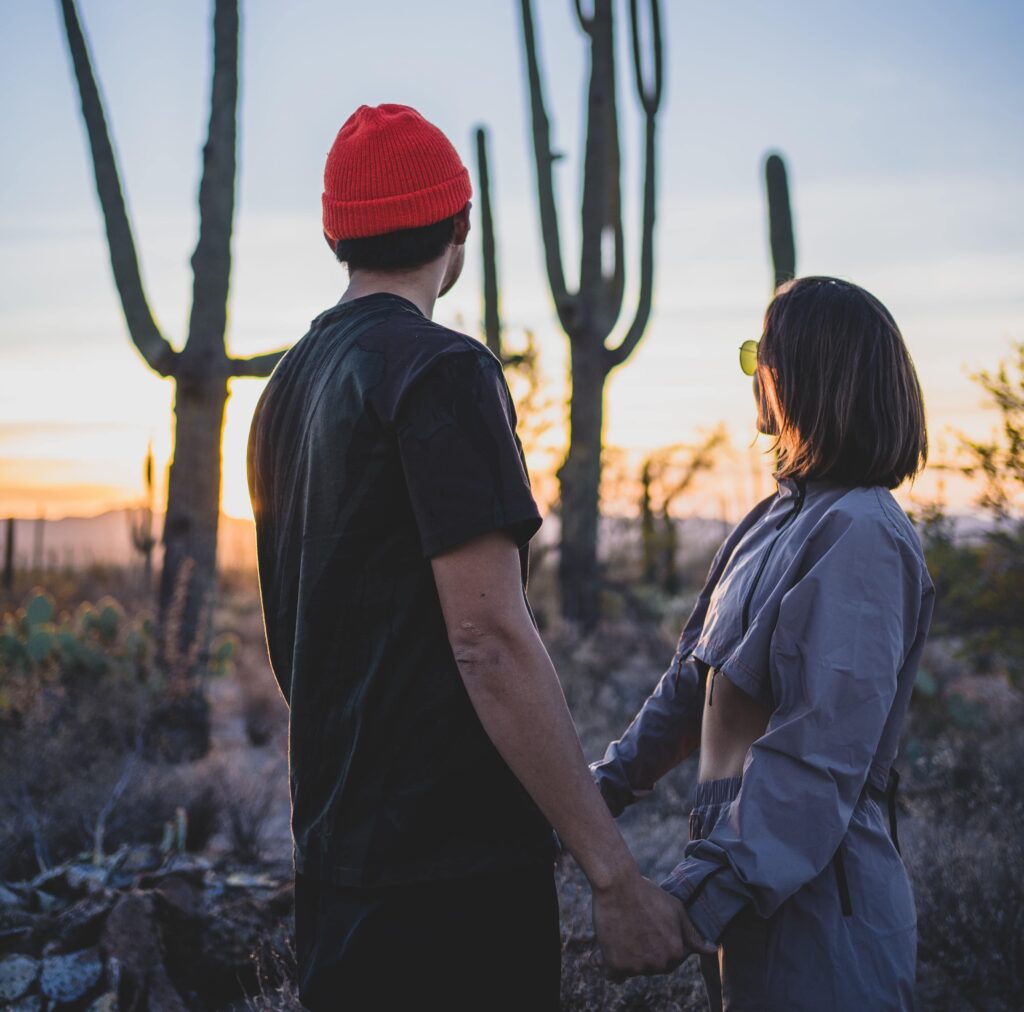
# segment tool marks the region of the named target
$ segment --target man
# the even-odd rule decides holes
[[[468,173],[445,135],[407,106],[359,108],[340,130],[326,161],[322,227],[328,244],[349,270],[350,283],[339,304],[321,314],[276,368],[257,407],[249,439],[249,481],[257,528],[260,585],[271,662],[290,709],[290,768],[296,872],[296,937],[300,996],[310,1009],[405,1009],[435,1003],[447,1009],[556,1009],[559,1001],[560,940],[553,872],[553,826],[592,884],[595,927],[607,964],[617,974],[667,971],[699,944],[680,902],[640,875],[590,775],[552,666],[525,598],[529,541],[540,525],[500,364],[482,344],[431,322],[435,300],[453,286],[462,269],[471,195]]]

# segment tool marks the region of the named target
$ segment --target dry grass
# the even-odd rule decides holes
[[[1022,700],[1014,688],[977,679],[950,660],[950,651],[935,643],[925,662],[942,686],[965,685],[976,706],[977,723],[961,728],[934,702],[917,701],[912,712],[901,828],[919,910],[919,1004],[920,1008],[998,1010],[1024,1007],[1024,748],[1018,732]],[[269,667],[254,577],[247,582],[237,575],[219,594],[215,631],[235,633],[240,643],[230,675],[210,683],[213,749],[206,759],[172,768],[142,764],[110,812],[106,845],[157,840],[178,806],[187,811],[188,845],[227,863],[255,865],[288,859],[287,712]],[[558,620],[552,570],[547,564],[534,571],[530,596],[561,678],[588,759],[596,759],[626,725],[668,664],[689,600],[614,588],[606,601],[611,617],[593,638],[582,640]],[[672,975],[612,985],[594,960],[589,891],[577,867],[566,857],[557,868],[563,935],[563,1007],[568,1010],[703,1010],[703,988],[693,959]],[[122,770],[118,760],[75,767],[73,742],[41,741],[24,764],[61,782],[45,812],[15,811],[0,841],[0,860],[10,878],[37,870],[34,842],[42,837],[55,849],[88,846],[92,825]],[[674,865],[686,844],[692,762],[666,776],[653,796],[629,810],[619,822],[643,872],[655,881]],[[267,1011],[298,1009],[288,945],[275,944],[273,959],[259,967],[260,993],[245,1007]],[[55,589],[61,608],[125,587],[121,577],[93,573],[77,589],[69,578]],[[287,935],[291,926],[287,917],[277,929]]]

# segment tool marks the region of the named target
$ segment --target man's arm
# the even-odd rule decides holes
[[[517,548],[507,535],[495,532],[478,537],[431,559],[453,653],[473,705],[488,736],[582,868],[593,888],[595,929],[609,969],[618,974],[666,972],[684,959],[689,951],[714,951],[695,932],[681,903],[642,876],[592,779],[552,663],[525,606]]]

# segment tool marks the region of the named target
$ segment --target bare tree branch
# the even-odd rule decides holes
[[[233,377],[264,377],[270,375],[277,363],[281,359],[288,349],[281,349],[274,351],[246,358],[229,358],[229,375]]]
[[[127,757],[119,777],[106,801],[98,814],[93,831],[93,863],[97,865],[102,864],[104,856],[104,845],[107,822],[116,805],[129,784],[141,751],[141,740],[137,740],[134,750]]]
[[[223,336],[225,332],[231,261],[231,239],[234,209],[236,161],[236,113],[238,86],[238,0],[216,0],[214,15],[214,65],[208,133],[203,155],[203,168],[199,192],[200,229],[198,243],[191,260],[194,275],[193,300],[186,353],[206,361],[213,357],[223,357]]]
[[[97,192],[104,218],[114,278],[131,338],[148,366],[162,376],[173,376],[178,354],[160,331],[148,304],[142,282],[136,250],[102,103],[92,68],[87,45],[80,24],[74,0],[61,0],[61,9],[91,151]]]
[[[548,278],[560,323],[570,336],[578,329],[578,298],[567,289],[562,261],[557,210],[554,193],[553,168],[554,157],[550,147],[550,125],[545,106],[538,61],[531,0],[521,0],[521,8],[531,105],[531,114],[539,206]]]
[[[716,452],[728,441],[725,427],[719,426],[708,435],[703,443],[692,449],[692,455],[679,481],[664,493],[661,510],[666,516],[674,500],[686,491],[700,472],[708,470],[714,465]]]

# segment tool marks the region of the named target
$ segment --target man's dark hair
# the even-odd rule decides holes
[[[828,277],[803,277],[782,287],[766,311],[764,331],[758,350],[758,376],[778,425],[779,476],[800,479],[825,478],[853,486],[881,485],[891,489],[917,474],[926,463],[928,447],[924,403],[915,369],[894,318],[878,299],[854,284]]]
[[[373,236],[353,239],[339,239],[334,243],[328,242],[339,262],[346,264],[350,272],[356,270],[393,271],[414,270],[438,258],[452,242],[454,235],[455,215],[434,223],[420,227],[404,229]]]

